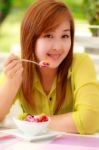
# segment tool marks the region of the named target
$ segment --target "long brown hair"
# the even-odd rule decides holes
[[[56,109],[54,113],[55,114],[58,112],[61,106],[64,101],[66,93],[66,85],[68,70],[72,62],[73,54],[74,33],[74,23],[73,18],[69,9],[65,3],[55,0],[38,0],[38,1],[32,4],[28,9],[23,20],[21,27],[21,36],[20,34],[21,40],[21,44],[22,58],[32,60],[35,52],[35,45],[37,40],[41,34],[50,30],[53,30],[63,21],[67,19],[70,23],[71,41],[71,45],[70,50],[67,56],[63,61],[58,68],[58,75],[60,79],[60,83],[57,82],[56,89]],[[23,79],[22,88],[25,99],[30,103],[31,103],[32,95],[33,74],[33,68],[31,64],[32,63],[23,63],[24,71],[23,75]]]

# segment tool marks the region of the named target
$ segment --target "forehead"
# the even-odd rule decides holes
[[[70,23],[67,19],[67,22],[66,20],[64,21],[63,22],[59,24],[60,25],[56,27],[55,31],[59,30],[62,31],[60,30],[65,31],[70,30]]]

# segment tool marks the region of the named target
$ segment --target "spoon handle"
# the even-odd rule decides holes
[[[25,59],[21,59],[21,61],[26,62],[32,63],[38,65],[40,64],[38,63],[37,62]]]

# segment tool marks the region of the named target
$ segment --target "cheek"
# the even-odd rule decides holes
[[[36,42],[35,53],[37,55],[41,53],[43,49],[43,45],[41,41],[42,40],[39,40]]]
[[[39,39],[36,43],[36,46],[35,50],[36,52],[41,51],[42,47],[43,46],[41,41]]]
[[[36,51],[39,53],[46,54],[47,52],[48,51],[49,51],[51,47],[51,43],[47,41],[45,41],[41,40],[43,41],[38,41],[36,45]]]
[[[38,59],[41,58],[42,58],[43,53],[42,48],[43,47],[38,46],[37,48],[36,46],[35,53],[35,54]]]
[[[48,44],[41,40],[38,40],[36,44],[35,53],[36,57],[39,59],[44,59],[45,57],[45,55],[48,49],[48,45],[47,47]]]
[[[71,40],[69,41],[64,44],[64,48],[67,53],[70,49],[71,47]]]
[[[68,45],[68,49],[72,48],[71,47],[71,39],[69,39]]]
[[[44,40],[40,39],[39,39],[36,44],[36,51],[42,51],[46,50],[47,46],[46,42]]]

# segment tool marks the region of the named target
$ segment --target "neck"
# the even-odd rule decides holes
[[[45,79],[54,78],[55,77],[57,73],[57,69],[50,68],[44,67],[42,67],[38,69],[38,72],[41,79]]]
[[[47,68],[45,68],[41,67],[43,68],[38,68],[38,72],[41,82],[43,88],[47,95],[50,91],[52,86],[52,84],[55,78],[57,73],[57,69]]]

